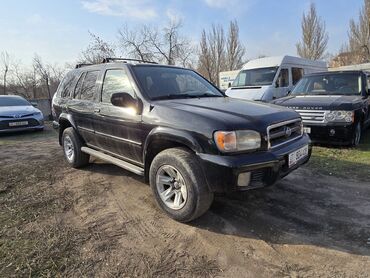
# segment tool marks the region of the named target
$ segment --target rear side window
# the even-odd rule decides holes
[[[294,85],[301,79],[304,74],[304,70],[301,68],[292,68],[292,77],[293,85]]]
[[[84,79],[81,89],[80,94],[80,99],[85,100],[96,100],[96,83],[99,73],[99,71],[90,71],[92,72],[87,72]]]
[[[81,89],[82,85],[85,75],[85,73],[81,74],[80,78],[79,78],[75,88],[73,98],[79,98],[79,96]]]
[[[70,93],[73,92],[74,87],[77,77],[77,72],[69,72],[63,79],[58,88],[58,91],[57,95],[63,98],[68,97],[72,94]]]
[[[108,70],[106,71],[103,83],[102,94],[102,102],[107,103],[111,103],[111,98],[112,94],[117,93],[127,93],[135,97],[134,91],[132,87],[128,77],[124,69],[112,69],[112,70]]]

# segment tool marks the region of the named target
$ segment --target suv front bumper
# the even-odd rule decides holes
[[[304,124],[304,127],[310,128],[310,133],[309,135],[313,143],[333,144],[338,145],[347,145],[352,142],[355,126],[353,123],[348,124],[338,123],[337,124],[317,125]]]
[[[271,185],[280,179],[307,162],[311,155],[311,145],[308,135],[305,134],[300,138],[279,148],[266,151],[242,154],[238,155],[214,155],[199,153],[198,156],[211,191],[220,193],[234,191],[247,190]],[[308,155],[299,161],[292,167],[288,168],[288,158],[289,154],[305,146],[308,145]],[[249,186],[238,186],[238,178],[240,173],[251,172]]]

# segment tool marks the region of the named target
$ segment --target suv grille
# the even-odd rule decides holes
[[[300,115],[302,117],[303,123],[323,123],[325,118],[325,115],[326,111],[320,110],[296,110]]]
[[[292,120],[279,123],[272,125],[267,128],[267,138],[268,148],[274,148],[294,140],[302,136],[303,132],[303,127],[301,119],[294,119],[296,120]]]

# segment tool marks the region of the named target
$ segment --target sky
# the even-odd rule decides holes
[[[89,31],[110,42],[117,42],[117,31],[121,26],[126,25],[130,28],[135,28],[144,24],[161,27],[172,18],[181,18],[183,25],[183,35],[195,42],[199,40],[202,29],[209,29],[212,24],[220,24],[226,29],[230,20],[237,19],[239,26],[241,39],[247,50],[246,58],[250,59],[262,55],[296,55],[296,49],[295,45],[301,36],[300,24],[303,12],[307,11],[311,2],[315,2],[318,13],[326,23],[326,27],[329,34],[328,52],[334,54],[338,52],[342,44],[347,41],[347,36],[349,21],[357,17],[364,0],[230,0],[99,0],[1,0],[0,35],[0,51],[7,51],[14,59],[30,64],[35,53],[39,54],[46,62],[63,64],[75,61],[82,49],[86,48],[90,40]]]

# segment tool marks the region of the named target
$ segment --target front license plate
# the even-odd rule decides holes
[[[304,127],[304,132],[308,134],[312,133],[311,132],[311,128],[309,127]]]
[[[295,165],[301,160],[305,158],[308,154],[308,145],[305,146],[289,154],[288,160],[288,164],[289,168]]]
[[[23,126],[28,125],[28,121],[22,121],[18,122],[9,122],[9,126],[11,127],[18,126]]]

